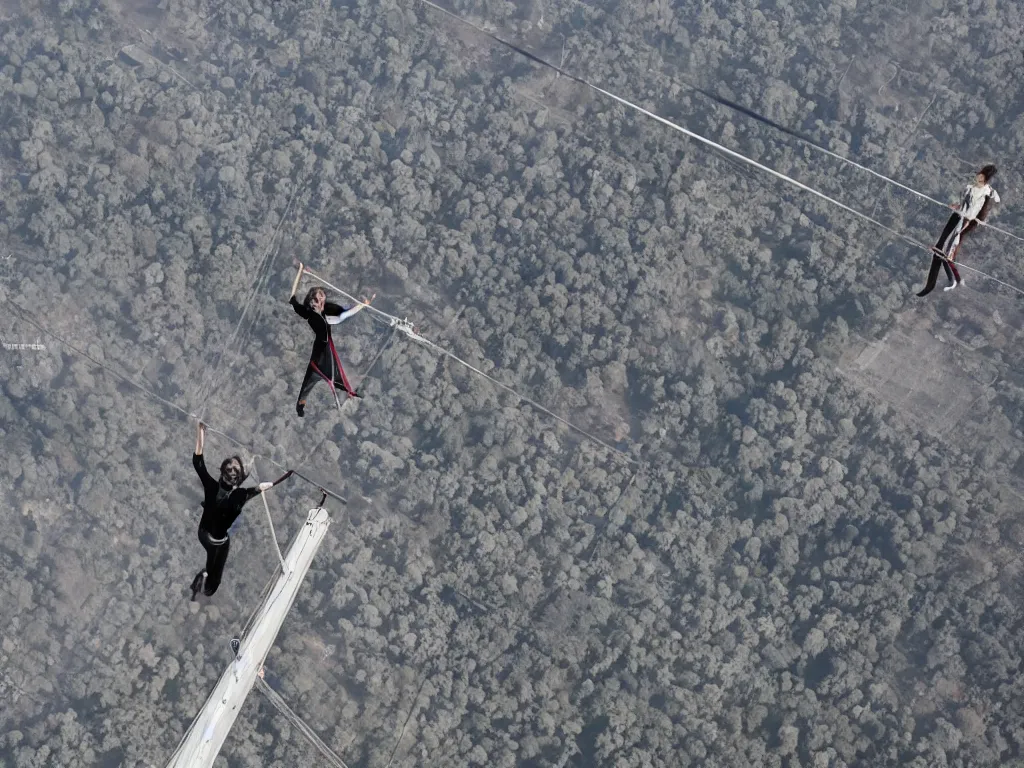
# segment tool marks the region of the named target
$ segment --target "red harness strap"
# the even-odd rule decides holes
[[[345,390],[349,396],[356,396],[350,386],[334,347],[333,341],[329,341],[329,345],[336,365],[341,376],[342,382]],[[328,385],[333,393],[335,392],[335,383],[332,377],[327,376],[311,359],[310,365],[313,369]]]
[[[339,357],[333,342],[333,338],[329,338],[328,341],[329,347],[342,380],[346,392],[351,396],[355,394],[352,389],[349,383],[343,368]]]

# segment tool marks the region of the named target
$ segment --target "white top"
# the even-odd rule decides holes
[[[961,214],[965,219],[972,220],[976,218],[984,205],[986,198],[991,197],[994,203],[1000,203],[1000,198],[998,194],[990,185],[986,184],[980,187],[971,184],[967,186],[961,197],[959,210]]]
[[[325,318],[328,324],[333,325],[338,324],[355,314],[361,309],[360,305],[356,305],[338,315],[324,315]]]

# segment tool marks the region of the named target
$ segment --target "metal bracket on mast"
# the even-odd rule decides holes
[[[425,344],[431,344],[426,339],[419,335],[416,329],[408,319],[404,319],[392,318],[391,323],[392,328],[403,333],[413,341]]]
[[[230,667],[234,675],[236,683],[240,680],[241,667],[242,663],[242,656],[240,652],[241,642],[240,638],[235,637],[231,639],[230,644],[233,654],[233,658]]]

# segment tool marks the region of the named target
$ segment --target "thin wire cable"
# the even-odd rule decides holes
[[[740,104],[680,78],[673,78],[694,91],[717,103],[760,122],[793,138],[812,149],[849,165],[855,167],[929,202],[947,209],[949,205],[860,163],[823,147],[798,131],[791,129]],[[1023,237],[985,221],[978,220],[978,224],[1015,239],[1024,242]]]
[[[611,99],[728,156],[741,161],[832,204],[930,254],[934,254],[932,247],[890,227],[871,217],[795,179],[698,134],[563,69],[440,6],[430,0],[418,0],[423,4],[472,29],[532,61]],[[1024,291],[989,274],[958,261],[957,265],[1024,295]]]
[[[357,387],[362,384],[369,375],[393,339],[398,328],[394,328],[389,335],[373,359],[363,375],[358,382]]]
[[[952,262],[960,269],[965,269],[975,273],[989,280],[1005,287],[1020,294],[1024,295],[1024,290],[1022,290],[1013,285],[1003,281],[989,274],[983,272],[967,264],[960,262]]]
[[[233,331],[221,348],[209,369],[208,383],[205,389],[199,388],[197,396],[201,403],[199,419],[204,415],[209,399],[215,390],[219,366],[224,353],[237,339],[241,327],[253,303],[267,282],[273,263],[280,249],[278,238],[300,189],[304,186],[304,182],[297,184],[294,189],[283,214],[257,267],[256,275],[241,313]]]
[[[6,302],[17,310],[22,319],[32,325],[44,335],[56,340],[75,353],[85,358],[101,369],[142,392],[150,398],[183,415],[190,420],[198,420],[198,416],[179,405],[157,394],[144,385],[124,374],[112,368],[70,342],[62,336],[40,324],[23,308],[10,298],[5,298]],[[272,458],[252,451],[250,447],[225,432],[206,423],[207,433],[219,435],[250,454],[255,458],[262,458],[283,471],[288,471],[287,467]],[[297,471],[293,471],[294,475],[300,478],[310,485],[326,493],[343,504],[347,504],[347,500],[344,496],[313,480]]]
[[[473,365],[460,358],[448,350],[412,331],[407,322],[371,306],[366,307],[383,318],[387,318],[392,327],[402,331],[412,340],[420,343],[474,372],[545,414],[561,423],[631,464],[638,464],[637,460],[627,453],[575,424],[532,399],[524,395]],[[359,301],[355,297],[306,268],[304,272],[336,292],[354,301]]]
[[[295,712],[291,710],[281,696],[261,677],[256,677],[256,685],[269,701],[321,754],[335,768],[348,768],[347,764],[332,750],[322,741],[312,728],[305,723]]]
[[[257,267],[255,280],[233,331],[219,353],[210,369],[209,387],[205,395],[206,399],[212,393],[220,361],[224,353],[231,345],[237,337],[246,315],[257,295],[261,293],[269,277],[270,267],[280,248],[280,243],[277,239],[286,221],[298,192],[303,185],[299,184],[293,191],[283,215],[271,237],[266,250]],[[273,258],[268,259],[273,252]]]
[[[429,677],[429,673],[425,673],[421,681],[409,711],[404,721],[403,726],[390,754],[386,768],[391,768],[397,751],[406,732],[409,723],[413,715],[417,710],[419,699],[423,689]]]
[[[6,297],[6,302],[17,310],[22,319],[32,325],[44,335],[53,338],[80,356],[87,359],[100,368],[105,370],[125,382],[137,388],[153,399],[191,419],[197,419],[196,414],[190,412],[173,402],[153,392],[143,385],[126,375],[114,370],[88,353],[73,344],[57,333],[41,325],[23,308],[12,299]],[[246,448],[236,441],[231,440],[241,447]]]
[[[239,332],[248,312],[258,296],[262,293],[268,281],[273,261],[273,257],[268,264],[265,256],[257,268],[257,274],[251,291],[247,298],[235,327],[216,357],[212,365],[208,367],[209,373],[205,378],[196,396],[201,404],[200,416],[205,414],[209,401],[216,389],[221,362],[224,354],[239,338]],[[271,238],[271,249],[285,219],[283,217],[278,229]],[[279,242],[277,248],[273,252],[275,259],[280,246]],[[255,316],[250,323],[250,328],[256,321]],[[243,341],[238,340],[238,346],[242,347]],[[240,338],[244,339],[248,331]]]
[[[248,633],[256,622],[261,611],[268,610],[280,598],[284,591],[280,591],[268,602],[275,586],[282,576],[289,578],[294,571],[278,571],[278,565],[275,563],[273,574],[260,602],[248,621],[239,641],[246,639]],[[310,546],[311,537],[305,536],[299,540],[293,539],[292,549],[298,548],[300,558],[305,555],[301,554]],[[285,609],[285,614],[289,611],[298,595],[294,593]],[[302,535],[306,524],[295,534],[296,538]],[[259,660],[261,667],[265,660],[265,656]]]
[[[287,572],[286,564],[279,545],[265,492],[261,490],[260,495],[265,511],[271,537],[274,547],[275,552],[280,562],[281,568],[283,573]],[[256,463],[254,458],[252,464],[255,478],[259,483],[259,478]]]
[[[628,482],[621,490],[615,501],[611,505],[604,516],[603,524],[599,530],[595,529],[592,537],[590,553],[587,559],[588,563],[592,562],[593,558],[600,546],[600,540],[602,536],[611,524],[611,519],[614,512],[635,482],[639,474],[647,468],[646,463],[637,467],[630,478]]]

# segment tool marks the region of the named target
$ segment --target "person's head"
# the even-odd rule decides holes
[[[220,484],[226,488],[233,488],[239,486],[244,479],[244,467],[241,459],[238,455],[227,458],[222,462],[220,470]]]
[[[997,168],[994,164],[989,164],[980,169],[976,176],[975,182],[979,187],[989,183],[989,181],[997,174]]]
[[[321,287],[317,286],[310,289],[307,294],[304,301],[304,305],[308,308],[312,309],[317,312],[322,312],[326,301],[326,291]]]

